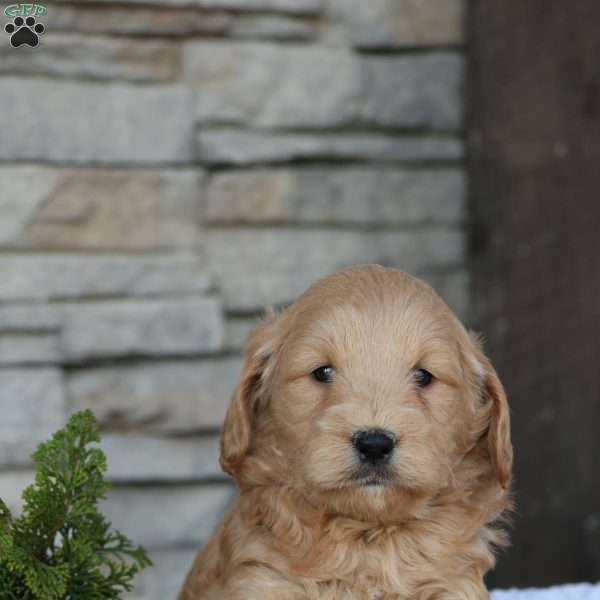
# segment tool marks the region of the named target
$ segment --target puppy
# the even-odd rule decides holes
[[[507,399],[496,373],[474,337],[470,336],[430,286],[400,271],[375,265],[354,267],[318,281],[288,309],[268,317],[249,338],[241,379],[228,409],[221,440],[221,466],[238,482],[239,500],[194,563],[179,597],[183,600],[479,600],[489,598],[482,578],[494,563],[493,548],[506,544],[506,536],[496,522],[511,507],[509,488],[512,460]]]

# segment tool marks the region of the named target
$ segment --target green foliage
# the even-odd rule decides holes
[[[105,480],[106,460],[102,450],[88,445],[99,441],[96,422],[91,410],[73,415],[65,428],[54,434],[51,440],[40,445],[33,456],[36,467],[35,482],[23,492],[24,507],[21,517],[14,519],[4,502],[0,499],[0,599],[8,600],[118,600],[123,592],[131,590],[133,580],[138,571],[152,564],[142,547],[135,546],[122,533],[110,531],[110,525],[98,509],[98,502],[105,497],[109,485]]]

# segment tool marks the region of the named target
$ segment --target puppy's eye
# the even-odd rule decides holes
[[[325,365],[313,370],[312,374],[315,380],[321,383],[332,383],[335,371],[334,367],[330,365]]]
[[[420,368],[414,371],[414,378],[417,385],[422,388],[426,387],[431,384],[433,379],[433,375],[428,371],[424,369]]]

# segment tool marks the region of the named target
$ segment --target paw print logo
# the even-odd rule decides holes
[[[31,47],[36,47],[39,42],[39,35],[43,34],[45,30],[45,26],[41,23],[36,23],[36,19],[32,16],[28,16],[25,20],[22,17],[18,16],[14,18],[13,23],[9,23],[4,27],[7,34],[11,35],[10,40],[11,45],[16,48],[22,45],[27,45]]]

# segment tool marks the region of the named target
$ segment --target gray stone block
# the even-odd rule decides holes
[[[58,345],[58,337],[54,332],[34,332],[6,333],[0,332],[0,364],[10,365],[23,364],[54,363],[59,362],[61,355]]]
[[[125,0],[121,3],[117,0],[112,0],[114,4],[136,5],[134,4],[154,5],[170,7],[194,7],[211,10],[222,9],[242,12],[246,11],[277,12],[293,14],[314,15],[322,12],[323,0]],[[78,0],[84,3],[90,2],[94,4],[95,0]],[[70,2],[75,0],[66,0]]]
[[[184,545],[197,546],[207,541],[234,497],[234,486],[227,484],[180,486],[167,486],[151,488],[121,487],[115,486],[109,493],[107,500],[101,503],[100,507],[114,527],[132,539],[150,549],[171,548]]]
[[[131,300],[41,305],[0,306],[0,363],[79,362],[91,359],[125,356],[158,356],[195,354],[219,351],[224,348],[224,325],[220,302],[214,297],[192,297],[185,299],[173,299]]]
[[[197,144],[196,152],[199,161],[211,164],[248,165],[259,163],[278,163],[303,160],[343,160],[411,163],[443,161],[459,161],[463,155],[463,144],[458,138],[446,136],[400,135],[344,133],[328,133],[324,134],[310,133],[266,132],[261,131],[226,128],[214,128],[199,131],[196,138]]]
[[[68,4],[52,4],[52,32],[79,32],[89,34],[116,34],[134,36],[146,36],[150,35],[176,37],[202,35],[281,40],[303,40],[315,37],[317,33],[317,25],[311,15],[276,14],[245,12],[227,12],[221,9],[209,11],[198,6],[176,6],[172,4],[151,7],[148,2],[142,5],[105,4],[82,4],[75,6]],[[166,59],[162,57],[158,66],[148,66],[135,50],[141,47],[130,42],[125,47],[134,48],[132,57],[125,63],[118,57],[120,68],[112,71],[117,78],[145,78],[149,80],[162,80],[171,76],[170,68],[172,59],[177,64],[176,45],[168,46]],[[140,71],[132,73],[124,66],[132,60],[140,60]],[[101,70],[94,69],[92,75],[102,75],[109,69],[104,63],[100,63]],[[64,71],[64,66],[49,65],[44,62],[47,69],[58,69],[59,74]],[[33,68],[25,63],[25,69]],[[94,55],[93,59],[97,61],[98,57]]]
[[[43,38],[44,52],[25,53],[17,52],[8,44],[0,46],[0,74],[12,74],[22,76],[39,75],[53,77],[67,77],[100,80],[126,80],[140,82],[165,82],[175,80],[179,67],[179,51],[176,45],[164,42],[83,36],[79,35],[66,35],[49,31]],[[55,16],[52,9],[52,22]]]
[[[199,218],[202,195],[202,170],[190,170],[68,169],[12,165],[0,167],[0,188],[5,192],[0,202],[0,245],[54,249],[157,249],[177,247],[193,247],[200,239]]]
[[[249,14],[247,15],[239,15],[232,21],[228,30],[228,34],[232,37],[280,40],[307,40],[316,37],[318,30],[318,26],[314,20],[303,19],[281,15],[255,15]]]
[[[77,32],[96,34],[109,34],[177,36],[183,36],[203,34],[208,35],[222,35],[230,32],[234,19],[233,15],[222,11],[207,12],[201,9],[190,6],[150,6],[149,2],[142,5],[132,5],[102,2],[102,4],[92,3],[69,3],[51,4],[52,31]]]
[[[245,123],[255,119],[269,90],[276,92],[273,88],[277,58],[275,50],[280,49],[278,45],[247,42],[215,41],[193,41],[183,44],[181,75],[184,82],[195,87],[194,108],[194,120],[200,124],[223,123]]]
[[[195,481],[205,479],[226,478],[219,465],[219,439],[217,435],[209,435],[189,437],[167,437],[134,433],[104,433],[100,446],[106,455],[108,463],[107,477],[114,482],[138,482]]]
[[[0,413],[3,417],[0,421],[0,465],[21,465],[30,463],[30,456],[40,442],[44,441],[66,422],[68,408],[65,397],[62,374],[59,370],[50,368],[28,369],[15,369],[0,369]]]
[[[465,0],[459,0],[370,0],[366,2],[362,0],[329,0],[328,5],[328,19],[331,29],[326,33],[337,42],[346,42],[362,48],[374,49],[387,48],[445,46],[461,44],[464,40]]]
[[[17,515],[21,513],[23,503],[21,496],[26,487],[32,484],[35,478],[35,472],[32,470],[23,470],[25,469],[3,471],[0,467],[0,497],[6,504],[13,515]]]
[[[361,87],[365,92],[360,113],[362,122],[376,124],[383,127],[405,127],[446,131],[456,130],[461,126],[463,110],[462,89],[464,77],[462,56],[457,53],[431,53],[433,54],[396,58],[367,57],[362,60],[362,82]]]
[[[464,220],[465,178],[463,171],[457,168],[413,169],[358,167],[342,168],[327,168],[265,169],[235,170],[216,175],[209,180],[204,220],[208,223],[216,224],[271,223],[290,223],[374,225],[412,225],[424,223],[455,223]]]
[[[179,3],[193,2],[195,5],[213,9],[218,8],[245,11],[263,11],[280,12],[293,14],[314,15],[318,14],[322,11],[324,0],[167,0],[168,2]]]
[[[0,257],[0,301],[67,299],[93,299],[124,296],[149,296],[174,295],[180,293],[203,292],[211,288],[213,281],[212,275],[208,272],[204,258],[193,254],[133,256],[44,254],[38,255],[29,254],[25,255],[5,255]],[[9,317],[24,320],[29,309],[35,312],[38,318],[56,322],[56,311],[36,305],[18,307],[6,305],[0,307],[0,327],[12,325]]]
[[[472,325],[472,316],[470,308],[470,279],[468,271],[463,268],[445,273],[429,275],[427,278],[457,315],[460,320],[467,325]]]
[[[69,371],[66,382],[67,394],[70,404],[77,410],[88,408],[93,409],[103,427],[136,427],[147,431],[164,432],[178,432],[215,430],[222,424],[229,401],[238,379],[241,367],[241,358],[235,357],[200,360],[184,360],[142,364],[133,366],[89,368]]]
[[[0,140],[0,160],[41,160],[50,162],[151,164],[161,163],[180,164],[192,161],[193,138],[189,120],[192,113],[192,91],[182,86],[151,87],[117,83],[63,82],[59,85],[49,80],[4,77],[0,79],[0,106],[11,106],[11,118],[6,120]]]
[[[232,310],[255,310],[265,306],[289,303],[316,279],[353,264],[374,262],[394,266],[416,273],[447,266],[455,266],[464,260],[464,236],[459,229],[444,227],[431,227],[401,232],[377,232],[298,230],[285,229],[247,230],[215,229],[208,233],[207,251],[218,276],[226,307]]]
[[[409,129],[458,129],[462,118],[462,101],[463,61],[459,54],[450,52],[436,52],[424,55],[358,57],[344,50],[311,45],[285,46],[256,43],[190,42],[183,47],[182,77],[196,86],[196,119],[201,123],[249,124],[255,127],[284,127],[288,128],[360,126],[375,125]]]
[[[65,310],[63,305],[53,305],[42,302],[17,302],[13,303],[9,302],[0,302],[0,330],[3,335],[15,335],[26,334],[33,335],[37,334],[46,335],[54,335],[60,327],[63,321]]]
[[[444,269],[453,268],[463,263],[466,257],[465,238],[462,228],[441,226],[424,228],[415,231],[398,233],[384,233],[376,236],[379,243],[377,263],[389,265],[417,274]]]
[[[9,167],[4,166],[0,168],[0,187],[3,191],[0,197],[0,245],[10,245],[19,237],[47,195],[48,186],[55,184],[55,178],[51,176],[49,170],[42,168],[13,166]]]
[[[208,183],[205,209],[203,217],[205,223],[212,224],[283,223],[294,221],[304,197],[299,189],[301,173],[288,169],[245,169],[241,170],[228,170],[212,177]]]
[[[136,576],[134,590],[130,593],[123,596],[124,600],[175,600],[183,584],[185,578],[199,549],[194,547],[193,548],[164,550],[153,550],[149,553],[154,565]]]
[[[240,351],[244,349],[251,332],[255,329],[259,322],[259,318],[249,317],[239,317],[227,316],[225,324],[225,345],[228,350]]]
[[[223,320],[220,302],[215,298],[207,298],[131,301],[125,301],[82,304],[73,309],[62,324],[59,341],[61,350],[66,360],[81,362],[91,358],[129,355],[142,356],[193,354],[212,352],[222,349],[224,339]]]

